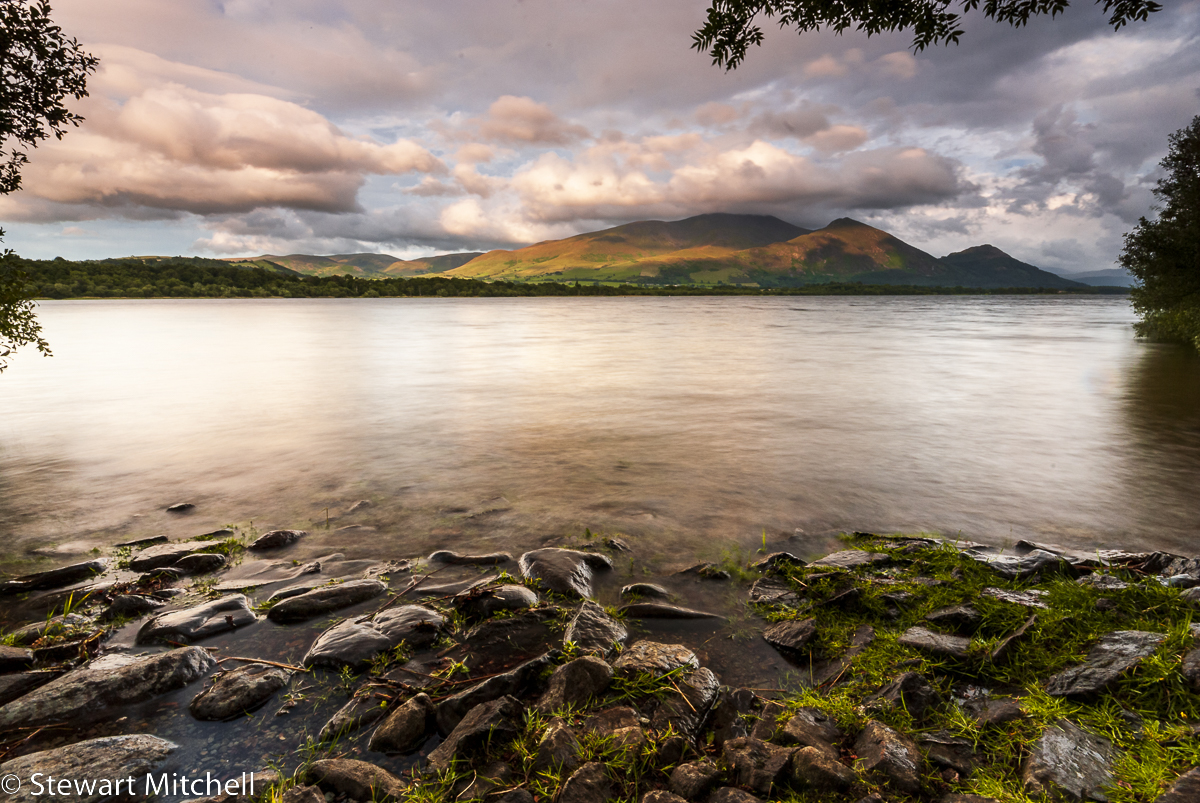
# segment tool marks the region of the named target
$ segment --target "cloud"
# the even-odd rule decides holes
[[[591,135],[583,126],[565,123],[547,106],[528,97],[504,95],[491,104],[486,115],[473,120],[480,137],[486,140],[519,145],[568,145]]]

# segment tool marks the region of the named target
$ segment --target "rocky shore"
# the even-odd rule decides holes
[[[112,555],[0,583],[0,604],[31,622],[5,632],[0,647],[0,776],[22,782],[5,800],[40,801],[32,775],[70,780],[69,801],[146,800],[144,779],[176,782],[153,788],[160,799],[221,802],[456,801],[595,803],[606,801],[743,803],[756,800],[955,803],[1061,800],[1175,803],[1200,802],[1200,627],[1190,623],[1200,604],[1200,558],[1107,550],[1084,553],[1023,541],[1010,551],[928,537],[850,534],[843,550],[814,559],[778,551],[744,565],[697,564],[686,575],[740,594],[749,625],[735,636],[772,645],[791,667],[768,688],[731,688],[686,645],[637,635],[639,621],[682,621],[715,634],[728,625],[721,614],[678,603],[661,577],[627,584],[616,607],[595,602],[594,581],[638,556],[619,537],[511,554],[467,555],[445,550],[402,561],[290,560],[306,533],[295,529],[248,534],[222,530],[178,542],[153,539],[118,545]],[[215,734],[237,722],[295,719],[311,700],[346,700],[310,732],[297,732],[278,763],[256,768],[252,795],[243,778],[220,778],[216,788],[170,770],[179,746],[167,734],[135,731],[139,712],[182,695],[192,727]],[[231,656],[215,645],[226,636],[263,631],[265,619],[304,650],[299,661],[263,649],[251,657]],[[130,778],[126,787],[78,786],[85,779]],[[477,575],[443,583],[448,566],[473,568]]]

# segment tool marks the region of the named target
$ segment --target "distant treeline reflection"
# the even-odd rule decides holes
[[[285,268],[239,267],[219,260],[180,257],[161,259],[115,259],[94,261],[42,260],[21,260],[37,297],[51,299],[86,298],[365,298],[394,297],[462,297],[680,295],[1032,295],[1103,295],[1126,294],[1127,287],[1093,287],[1088,289],[933,287],[906,285],[867,285],[859,283],[822,283],[791,287],[764,288],[742,285],[676,285],[482,281],[433,275],[407,278],[368,278],[349,275],[317,277],[303,275]]]

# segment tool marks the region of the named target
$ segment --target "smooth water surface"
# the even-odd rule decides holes
[[[190,536],[226,523],[302,527],[312,532],[306,551],[407,558],[438,547],[517,550],[590,531],[625,534],[643,562],[666,569],[727,551],[786,543],[796,552],[823,550],[838,530],[933,531],[999,544],[1029,538],[1078,546],[1153,547],[1192,554],[1200,517],[1200,360],[1177,348],[1140,343],[1132,335],[1133,314],[1124,298],[927,297],[72,301],[42,303],[38,314],[56,355],[48,360],[24,352],[0,379],[0,530],[6,561],[23,560],[36,548],[59,559],[141,535]],[[191,517],[169,517],[162,509],[181,500],[198,505]],[[339,521],[337,516],[360,498],[374,502],[367,512]],[[337,533],[350,520],[378,530]]]

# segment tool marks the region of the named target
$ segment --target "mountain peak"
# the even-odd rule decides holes
[[[868,225],[848,217],[835,219],[826,226],[825,229],[860,227],[873,228]]]
[[[984,245],[975,246],[947,255],[949,257],[959,255],[966,255],[978,258],[1013,258],[1009,254],[990,244],[982,244]]]

